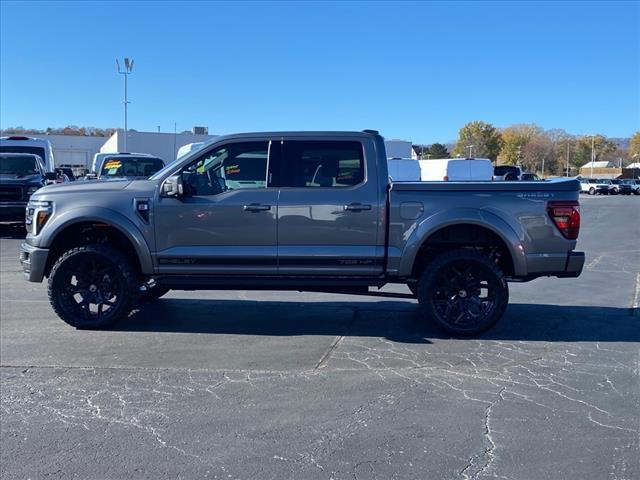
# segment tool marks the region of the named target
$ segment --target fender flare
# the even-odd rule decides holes
[[[98,222],[107,224],[115,228],[127,238],[134,247],[143,274],[154,274],[154,267],[150,249],[140,229],[129,219],[116,211],[107,208],[91,206],[93,207],[81,207],[64,211],[53,217],[51,222],[46,223],[42,231],[38,237],[35,246],[43,248],[50,248],[59,234],[67,228],[76,224],[88,222]]]
[[[441,211],[419,222],[406,242],[401,257],[399,276],[410,276],[418,253],[420,248],[429,237],[441,229],[451,226],[461,224],[475,225],[488,229],[498,236],[506,245],[510,254],[514,269],[514,276],[525,276],[527,271],[525,251],[519,236],[507,222],[494,213],[484,210],[466,208]]]

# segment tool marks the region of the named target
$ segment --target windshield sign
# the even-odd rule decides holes
[[[112,178],[119,177],[137,177],[148,178],[159,170],[164,166],[162,161],[156,158],[140,157],[129,157],[125,158],[109,158],[105,163],[99,176]]]

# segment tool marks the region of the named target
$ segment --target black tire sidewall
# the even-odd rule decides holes
[[[500,268],[486,256],[478,252],[471,250],[460,249],[443,253],[434,259],[426,268],[420,278],[418,285],[418,299],[424,314],[430,318],[438,327],[450,334],[457,336],[472,336],[483,332],[494,326],[504,314],[508,304],[509,294],[508,285]],[[492,278],[493,283],[497,286],[495,306],[492,312],[477,323],[463,328],[445,321],[438,316],[432,301],[433,291],[437,287],[436,283],[438,274],[441,270],[446,269],[454,263],[459,261],[474,262],[481,266]]]
[[[74,248],[61,255],[54,265],[49,276],[48,283],[49,300],[54,310],[59,317],[68,324],[79,329],[99,329],[108,328],[130,313],[137,289],[139,284],[137,275],[129,259],[119,251],[107,245],[87,245]],[[114,274],[118,276],[117,280],[123,285],[122,293],[113,309],[113,313],[103,318],[89,319],[79,315],[67,308],[61,296],[61,291],[66,277],[78,262],[83,262],[96,257],[102,262],[110,265],[113,269]]]

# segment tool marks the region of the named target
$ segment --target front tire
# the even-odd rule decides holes
[[[438,256],[427,266],[418,283],[418,299],[425,315],[431,319],[442,329],[451,334],[458,336],[469,336],[476,335],[493,327],[503,315],[507,307],[509,294],[508,285],[500,268],[488,257],[476,251],[462,249],[449,251]]]
[[[593,187],[591,187],[588,192],[589,195],[595,195],[596,193],[596,189]]]
[[[48,293],[50,302],[57,315],[68,324],[79,329],[101,329],[109,327],[129,314],[135,301],[139,283],[139,278],[130,259],[119,251],[108,246],[95,244],[73,248],[59,257],[51,271],[48,282]]]

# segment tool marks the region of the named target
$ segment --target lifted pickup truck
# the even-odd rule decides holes
[[[431,319],[448,332],[459,335],[474,335],[491,327],[503,315],[508,303],[508,281],[526,281],[542,276],[575,277],[581,274],[585,254],[574,251],[579,229],[579,183],[575,180],[535,182],[389,182],[384,140],[376,131],[356,132],[287,132],[226,135],[166,166],[147,180],[88,182],[42,188],[33,196],[25,214],[28,232],[20,258],[27,280],[39,283],[48,276],[48,294],[54,310],[66,322],[78,328],[104,328],[129,314],[138,301],[154,300],[171,289],[257,289],[364,293],[388,283],[406,283],[419,301],[424,319]]]

